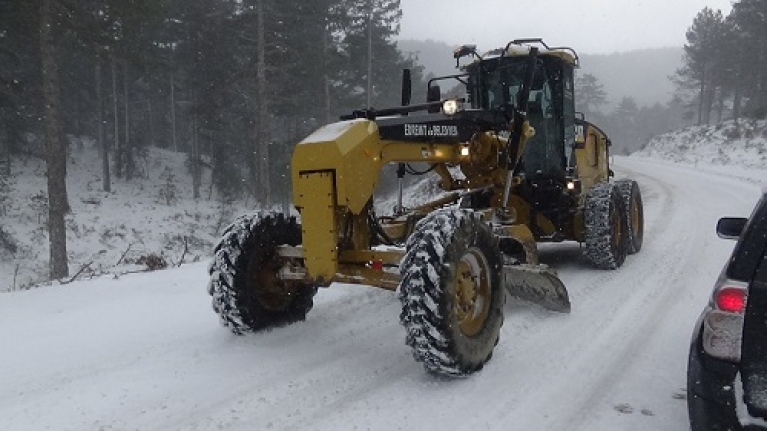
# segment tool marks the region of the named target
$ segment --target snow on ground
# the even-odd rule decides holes
[[[431,377],[413,360],[404,341],[404,329],[398,324],[399,302],[393,293],[363,286],[337,285],[321,291],[307,321],[265,333],[238,338],[219,326],[206,293],[205,262],[158,272],[126,275],[116,280],[111,276],[1,295],[0,313],[0,430],[243,430],[260,429],[283,430],[394,429],[687,430],[684,395],[686,350],[694,320],[706,301],[712,284],[734,243],[718,239],[714,233],[715,220],[722,215],[747,215],[759,194],[759,187],[749,182],[641,159],[616,158],[618,174],[637,178],[644,193],[647,227],[644,248],[616,272],[590,269],[577,244],[543,246],[542,259],[557,269],[570,292],[574,311],[563,316],[512,302],[505,308],[506,320],[493,360],[480,372],[466,379],[448,380]]]
[[[66,217],[68,252],[71,276],[90,263],[80,276],[89,276],[106,272],[118,273],[146,268],[142,265],[129,265],[144,256],[161,255],[169,265],[195,261],[205,258],[218,237],[219,230],[227,225],[238,211],[245,210],[245,203],[226,205],[216,201],[216,196],[209,188],[210,181],[205,179],[200,200],[192,199],[191,179],[184,165],[184,156],[157,148],[149,148],[146,157],[140,158],[137,177],[131,181],[112,177],[112,193],[104,192],[102,186],[101,163],[93,141],[76,139],[70,150],[67,183],[72,212]],[[13,159],[12,170],[15,174],[10,183],[10,193],[4,211],[0,210],[0,227],[13,238],[18,250],[12,254],[0,247],[0,291],[19,289],[45,280],[47,275],[48,249],[45,164],[41,159]]]
[[[644,248],[617,271],[592,270],[577,244],[552,244],[541,248],[541,260],[557,269],[570,293],[574,311],[565,316],[511,301],[505,308],[506,319],[494,357],[482,371],[465,379],[451,380],[431,377],[411,358],[398,318],[400,305],[394,293],[364,286],[336,285],[320,291],[306,321],[264,333],[238,338],[219,326],[206,292],[206,262],[192,263],[163,271],[120,276],[104,275],[63,285],[0,294],[0,430],[354,430],[478,429],[499,430],[688,430],[684,388],[687,348],[694,323],[734,242],[718,239],[713,229],[719,216],[748,216],[767,175],[733,166],[673,162],[645,157],[614,157],[616,175],[634,177],[641,186],[645,205],[646,227]]]

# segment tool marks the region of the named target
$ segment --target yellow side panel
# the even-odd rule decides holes
[[[405,162],[458,163],[463,160],[458,146],[453,144],[386,141],[380,139],[377,124],[373,121],[358,119],[329,124],[312,133],[295,147],[291,165],[295,205],[300,208],[306,206],[312,195],[302,192],[298,177],[305,173],[324,171],[335,172],[336,199],[339,206],[346,207],[355,215],[361,214],[373,194],[382,166],[387,163],[400,161]]]
[[[297,189],[302,194],[295,199],[303,202],[301,214],[302,224],[302,240],[305,256],[305,265],[311,277],[315,279],[321,278],[327,282],[331,281],[337,272],[338,264],[337,237],[335,215],[336,197],[334,191],[334,174],[327,171],[299,175]]]
[[[382,163],[381,158],[381,149],[376,122],[365,120],[353,120],[330,124],[321,128],[303,140],[295,147],[291,165],[295,205],[303,208],[312,200],[312,196],[302,190],[302,183],[296,181],[302,173],[321,171],[335,171],[335,177],[338,205],[346,206],[355,214],[360,214],[375,189]]]
[[[578,169],[578,176],[581,180],[582,186],[584,191],[588,190],[595,184],[607,180],[608,176],[607,167],[608,160],[606,159],[607,149],[607,137],[597,129],[589,125],[585,131],[585,141],[581,148],[577,148],[575,151]]]

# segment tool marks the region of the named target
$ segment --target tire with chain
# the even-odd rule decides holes
[[[624,263],[627,252],[627,233],[626,217],[622,198],[618,189],[613,183],[605,182],[594,185],[587,193],[584,212],[584,220],[585,254],[598,269],[616,269]]]
[[[615,183],[623,200],[627,222],[627,250],[628,254],[634,254],[640,251],[642,246],[643,240],[644,219],[643,210],[643,204],[640,190],[637,182],[630,179],[619,179]]]
[[[304,320],[313,303],[316,287],[303,281],[285,281],[278,278],[276,273],[289,261],[276,254],[277,247],[284,244],[295,246],[301,244],[301,229],[295,218],[276,213],[258,213],[241,217],[225,229],[223,236],[214,250],[214,256],[209,267],[210,281],[207,289],[212,297],[212,308],[219,314],[221,323],[237,335],[265,330]]]
[[[406,343],[412,348],[413,357],[432,373],[456,377],[464,376],[480,370],[491,357],[494,348],[498,341],[503,319],[504,292],[501,285],[501,255],[497,239],[488,224],[482,220],[480,214],[468,209],[445,209],[436,211],[419,222],[406,244],[406,253],[400,264],[401,280],[398,291],[402,307],[400,320],[407,332]]]

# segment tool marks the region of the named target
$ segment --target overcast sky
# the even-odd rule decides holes
[[[510,40],[518,38],[542,37],[549,45],[569,46],[582,53],[608,53],[654,47],[682,46],[686,42],[685,33],[697,13],[707,6],[721,10],[726,15],[731,11],[731,0],[524,0],[401,0],[402,15],[400,39],[433,39],[456,45],[467,43],[477,44],[481,51],[503,46]]]

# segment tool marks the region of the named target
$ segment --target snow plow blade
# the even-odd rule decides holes
[[[571,312],[571,306],[566,288],[554,270],[544,265],[534,265],[522,264],[520,265],[503,265],[503,285],[510,295],[539,305],[548,310],[565,313]]]

